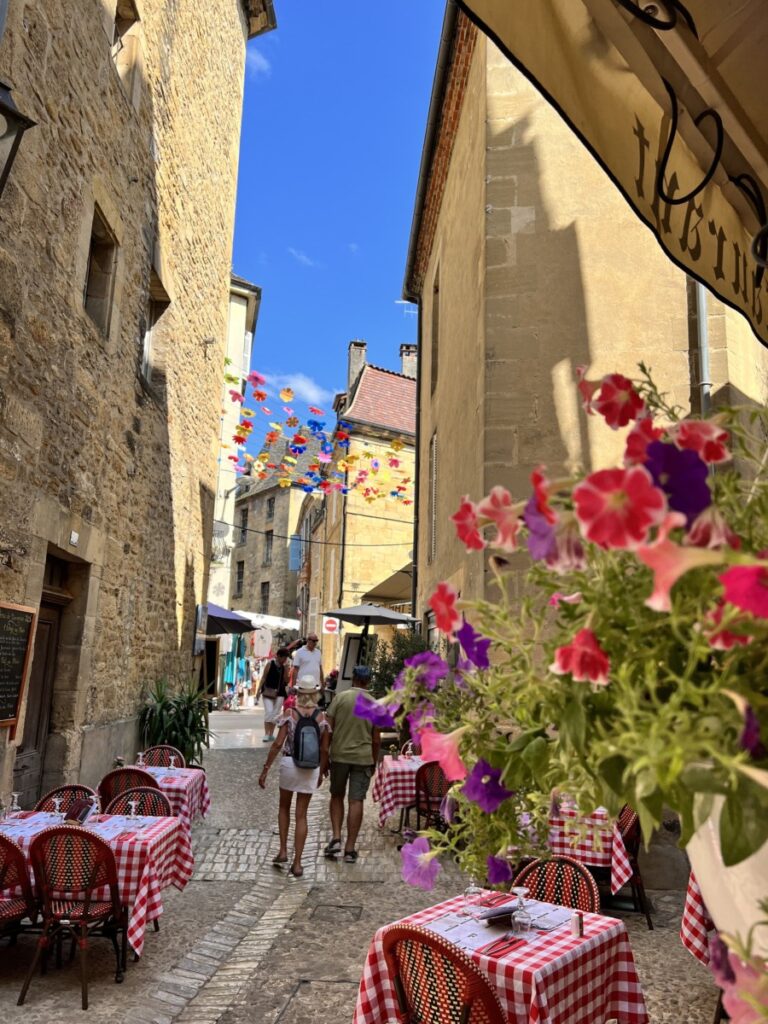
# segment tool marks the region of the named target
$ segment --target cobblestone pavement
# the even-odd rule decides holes
[[[327,793],[321,790],[310,806],[310,833],[304,859],[305,877],[297,881],[274,869],[277,778],[273,771],[266,792],[259,790],[256,779],[269,747],[251,743],[239,722],[223,731],[206,761],[212,794],[210,818],[192,828],[197,870],[185,891],[166,890],[160,932],[148,931],[143,959],[130,963],[124,983],[118,986],[113,981],[114,963],[108,942],[96,941],[91,945],[89,1023],[96,1024],[325,1024],[351,1022],[360,974],[372,933],[382,925],[458,892],[464,885],[455,868],[447,866],[431,894],[409,888],[399,880],[398,836],[377,831],[375,810],[370,806],[359,842],[360,860],[354,865],[325,861],[321,851],[327,837]],[[640,915],[625,914],[652,1024],[709,1024],[717,995],[707,971],[684,950],[678,938],[682,893],[654,893],[655,930],[649,933]],[[34,978],[25,1007],[14,1004],[34,946],[32,937],[21,937],[16,947],[0,946],[0,1009],[5,1024],[50,1024],[81,1017],[77,963]],[[250,713],[241,720],[250,727],[257,719]]]

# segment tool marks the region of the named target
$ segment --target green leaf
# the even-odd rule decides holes
[[[541,736],[537,736],[528,745],[523,752],[522,757],[523,761],[531,768],[532,773],[536,776],[540,775],[547,765],[549,754],[549,745],[545,739]]]
[[[615,755],[608,758],[601,763],[600,770],[601,776],[613,792],[620,796],[624,795],[624,774],[628,761],[621,755]]]
[[[741,862],[758,850],[768,839],[768,814],[765,807],[758,806],[762,801],[754,799],[755,794],[747,791],[741,780],[737,791],[729,795],[724,802],[720,818],[720,839],[723,862],[726,866],[732,866]]]
[[[586,733],[586,721],[583,704],[579,700],[571,699],[565,704],[559,726],[562,733],[567,739],[571,746],[579,753],[583,753],[585,745]]]
[[[729,786],[726,780],[717,774],[712,766],[700,765],[687,765],[681,773],[680,780],[685,788],[695,793],[718,793],[724,795],[729,792]]]

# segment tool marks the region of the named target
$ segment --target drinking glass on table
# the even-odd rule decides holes
[[[176,756],[174,755],[170,755],[169,760],[169,765],[170,769],[174,769],[176,766]]]
[[[530,914],[525,908],[524,898],[528,895],[529,889],[525,887],[513,887],[511,891],[519,898],[512,915],[513,928],[516,933],[528,933],[531,929],[532,919]]]
[[[21,811],[20,803],[19,802],[20,792],[11,792],[11,802],[9,812],[13,814]]]
[[[56,794],[52,799],[54,807],[54,814],[60,818],[64,818],[61,812],[62,798]]]
[[[463,895],[463,906],[462,913],[476,920],[483,909],[480,905],[480,901],[485,894],[485,890],[479,885],[474,877],[470,877],[469,884],[465,889]]]
[[[136,799],[128,800],[129,815],[127,815],[131,818],[136,818],[137,814],[138,801]]]
[[[140,767],[145,767],[144,754],[143,750],[137,753],[137,759],[136,764]]]

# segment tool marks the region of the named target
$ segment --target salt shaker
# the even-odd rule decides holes
[[[571,917],[571,929],[572,935],[579,937],[583,936],[584,932],[584,927],[583,914],[579,911],[574,911]]]

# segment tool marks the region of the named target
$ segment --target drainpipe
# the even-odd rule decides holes
[[[699,385],[700,395],[700,412],[703,419],[709,414],[711,402],[711,384],[710,377],[707,302],[707,290],[703,284],[697,281],[695,283],[696,299],[696,319]]]
[[[416,385],[416,433],[415,437],[414,492],[413,558],[411,614],[415,617],[417,608],[418,581],[419,540],[420,455],[421,433],[421,400],[422,368],[422,306],[419,298],[417,309],[417,362]]]

